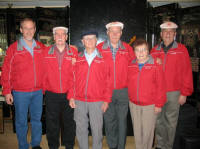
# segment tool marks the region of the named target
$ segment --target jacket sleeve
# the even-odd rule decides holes
[[[105,86],[104,101],[107,102],[111,102],[112,92],[111,76],[110,68],[108,64],[107,66],[105,62]]]
[[[158,107],[162,107],[165,103],[167,98],[166,97],[165,79],[164,77],[163,66],[160,64],[155,64],[156,66],[156,73],[155,77],[156,81],[155,80],[156,86],[157,91],[156,89],[156,91],[155,106]]]
[[[12,90],[12,87],[11,82],[12,78],[11,73],[13,65],[14,53],[14,45],[12,45],[7,49],[6,53],[6,57],[5,55],[4,61],[2,67],[2,72],[1,81],[3,89],[2,93],[3,95],[10,94]]]
[[[49,48],[45,47],[42,52],[43,59],[42,63],[43,67],[42,82],[43,95],[44,94],[45,94],[46,88],[47,84],[46,86],[47,82],[47,75],[46,71],[47,73],[46,67],[47,69],[45,61],[45,53],[48,49]]]
[[[182,69],[180,70],[182,70],[181,75],[182,73],[182,78],[181,91],[181,95],[186,96],[188,96],[192,94],[193,90],[193,84],[192,69],[189,55],[186,47],[182,45],[183,46],[182,49],[184,54],[183,55],[182,63],[181,65]]]
[[[76,62],[75,64],[71,66],[71,70],[69,70],[69,77],[70,75],[69,80],[69,90],[67,95],[67,99],[70,100],[71,98],[75,98],[75,80],[76,82],[75,78],[76,74],[75,76],[76,68]]]
[[[72,72],[70,74],[71,78],[70,76],[70,82],[69,83],[70,85],[67,97],[68,100],[72,99],[70,98],[75,98],[75,80],[76,82],[75,78],[76,74],[75,76],[76,70],[76,63],[71,65],[73,66],[70,68],[72,68],[70,72]],[[77,61],[78,55],[78,50],[76,46],[70,45],[70,47],[73,51],[73,55],[72,58],[75,58]]]

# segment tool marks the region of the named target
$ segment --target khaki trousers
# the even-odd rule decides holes
[[[157,115],[154,112],[154,105],[142,106],[137,105],[131,102],[129,102],[130,111],[133,124],[134,128],[134,133],[135,139],[136,149],[152,149],[152,145],[154,136],[154,132]]]
[[[156,126],[156,132],[157,146],[158,148],[167,149],[172,149],[173,147],[174,140],[176,129],[179,113],[180,104],[178,103],[178,99],[180,95],[180,93],[179,91],[175,91],[173,92],[167,92],[167,101],[165,105],[163,106],[162,111],[158,116]]]

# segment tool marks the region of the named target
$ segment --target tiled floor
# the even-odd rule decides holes
[[[10,120],[8,120],[4,122],[4,133],[2,134],[0,134],[0,149],[17,149],[17,142],[16,135],[17,134],[13,133],[12,128],[12,124]],[[126,149],[135,149],[134,141],[134,137],[132,136],[128,136],[127,138]],[[43,134],[42,139],[41,145],[42,149],[48,149],[47,141],[46,139],[46,135],[44,135]],[[105,137],[104,136],[103,143],[103,149],[108,149],[108,146],[107,146]],[[92,140],[91,136],[90,138],[89,136],[90,149],[92,148],[91,146]],[[77,140],[74,148],[74,149],[78,149],[78,145]],[[30,140],[30,132],[29,130],[28,136],[28,140]],[[64,147],[60,147],[59,149],[65,149]]]

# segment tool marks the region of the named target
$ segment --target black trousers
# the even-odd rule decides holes
[[[46,134],[48,142],[49,149],[58,149],[60,145],[60,140],[59,142],[60,135],[60,131],[62,127],[63,129],[63,135],[62,142],[66,147],[66,149],[72,149],[74,145],[75,141],[75,127],[74,114],[74,110],[69,106],[69,102],[66,98],[66,94],[59,93],[55,93],[47,91],[46,94],[45,98],[46,102]]]
[[[113,90],[112,98],[112,102],[110,104],[109,102],[109,107],[105,113],[104,114],[105,129],[106,137],[109,148],[125,149],[127,129],[127,117],[129,100],[128,96],[128,92],[127,88],[125,88],[123,89]]]

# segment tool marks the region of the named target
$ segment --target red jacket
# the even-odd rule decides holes
[[[190,56],[189,58],[188,52],[185,46],[175,41],[171,49],[170,48],[166,54],[161,47],[161,44],[156,46],[151,50],[151,54],[153,57],[157,57],[161,59],[163,63],[163,68],[165,75],[166,84],[166,88],[167,92],[174,91],[180,91],[182,95],[187,96],[192,94],[193,90],[193,85],[192,70],[190,60]]]
[[[80,53],[75,64],[75,66],[74,71],[75,69],[74,78],[74,88],[72,88],[68,95],[68,99],[74,98],[74,99],[87,102],[97,102],[99,101],[110,102],[111,100],[112,91],[110,83],[109,67],[106,64],[103,58],[99,52],[98,53],[97,55],[93,60],[90,66],[89,66],[84,54],[84,52],[83,52],[81,53]]]
[[[17,41],[10,45],[6,52],[6,54],[2,68],[2,76],[1,81],[3,88],[3,95],[10,94],[12,90],[20,91],[24,92],[35,91],[41,89],[42,89],[42,71],[43,69],[41,63],[42,65],[42,52],[45,47],[42,43],[36,41],[36,46],[33,51],[34,55],[33,57],[30,53],[30,52],[25,49],[20,42],[21,41]]]
[[[115,89],[119,89],[126,88],[127,86],[127,79],[128,65],[129,61],[133,59],[135,56],[132,47],[127,44],[128,43],[122,42],[120,40],[119,48],[116,54],[115,60],[113,60],[112,55],[112,53],[107,40],[104,42],[100,43],[97,47],[100,51],[105,59],[106,62],[109,66],[111,70],[111,76],[112,88]]]
[[[56,56],[55,49],[55,45],[54,45],[47,48],[44,53],[44,73],[45,73],[43,81],[43,87],[44,91],[50,91],[56,93],[67,93],[72,86],[73,84],[73,78],[72,59],[74,57],[76,57],[78,52],[76,48],[72,46],[69,46],[66,50],[66,52],[63,59],[61,67],[59,68],[58,60]]]
[[[166,94],[165,85],[164,74],[162,69],[162,65],[155,63],[154,59],[150,56],[149,60],[144,65],[140,71],[139,68],[138,64],[135,59],[129,64],[128,69],[128,92],[130,101],[138,105],[142,105],[142,106],[155,104],[156,107],[162,107],[166,101]]]

